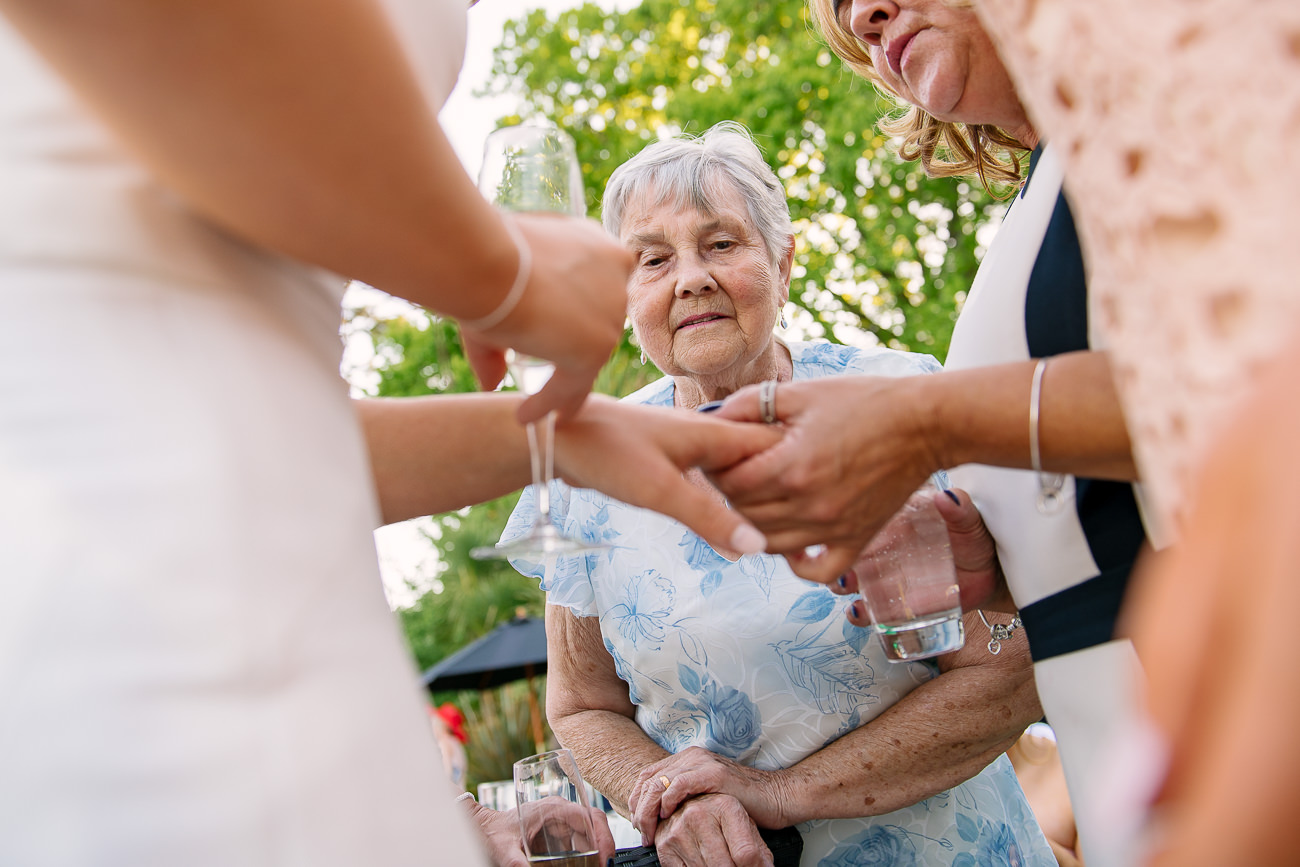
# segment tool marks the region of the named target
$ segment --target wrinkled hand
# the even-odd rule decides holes
[[[768,537],[768,552],[784,554],[798,576],[823,583],[833,582],[852,565],[866,544],[938,465],[921,434],[912,397],[905,389],[916,387],[915,379],[847,376],[780,384],[776,394],[776,414],[787,435],[776,446],[730,469],[710,476],[732,505]],[[741,421],[759,422],[757,386],[735,392],[714,416]],[[806,547],[825,544],[825,550],[815,557],[805,553]]]
[[[997,554],[996,545],[979,512],[967,494],[958,488],[945,492],[936,492],[932,495],[935,506],[947,525],[956,574],[961,593],[962,608],[966,611],[978,609],[1013,612],[1016,608],[1010,598]],[[842,595],[855,593],[860,590],[859,568],[856,564],[843,575],[843,581],[832,585],[831,590]],[[849,620],[860,626],[871,625],[862,606],[848,608]],[[872,541],[862,554],[864,558],[889,532],[889,524]]]
[[[528,867],[527,857],[522,847],[522,841],[516,811],[495,811],[477,804],[471,804],[472,817],[485,843],[488,855],[494,867]]]
[[[736,799],[751,819],[762,827],[781,828],[791,823],[784,818],[781,807],[783,802],[773,773],[745,766],[703,748],[692,746],[644,768],[629,799],[630,818],[647,843],[657,840],[656,829],[660,821],[670,816],[692,796],[710,793],[726,794]],[[671,784],[666,788],[661,780],[666,777]]]
[[[653,510],[681,521],[714,546],[744,553],[757,553],[765,546],[761,534],[720,500],[685,480],[682,472],[695,465],[707,471],[722,470],[778,442],[782,431],[767,426],[730,423],[705,414],[623,403],[594,394],[573,419],[556,426],[555,469],[571,485],[597,489],[625,502]]]
[[[595,849],[599,856],[599,863],[603,864],[615,853],[615,844],[604,814],[594,808],[586,807],[564,798],[553,796],[521,805],[516,811],[522,831],[524,848],[535,853],[583,852]]]
[[[530,867],[524,848],[520,822],[517,810],[495,811],[471,802],[472,817],[485,842],[489,857],[494,867]],[[616,845],[604,814],[595,808],[581,806],[562,799],[553,799],[558,803],[548,806],[547,820],[571,824],[580,812],[590,816],[595,845],[599,854],[599,863],[603,865],[614,856]]]
[[[773,867],[773,856],[760,836],[756,825],[736,798],[722,794],[706,794],[693,797],[683,802],[676,812],[659,824],[654,842],[660,863],[665,867]]]
[[[527,287],[517,306],[498,326],[482,332],[464,329],[462,335],[466,356],[483,388],[495,387],[505,374],[504,349],[509,348],[555,362],[556,372],[541,391],[525,400],[518,413],[521,422],[538,420],[554,409],[562,418],[571,416],[584,401],[599,371],[622,338],[626,316],[626,283],[632,267],[632,255],[593,221],[558,214],[509,214],[532,249],[532,271]]]

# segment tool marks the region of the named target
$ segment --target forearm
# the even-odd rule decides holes
[[[386,523],[449,511],[504,495],[531,482],[525,434],[513,415],[522,399],[518,393],[498,394],[443,395],[417,398],[363,399],[355,402],[366,438],[383,518]]]
[[[477,194],[420,91],[385,17],[371,0],[333,0],[326,10],[304,0],[224,0],[219,4],[133,0],[105,4],[83,0],[0,0],[1,10],[137,155],[199,212],[251,242],[367,282],[447,314],[474,317],[488,313],[514,277],[518,257],[494,210]],[[467,292],[473,286],[500,287],[500,292]]]
[[[1031,669],[1026,664],[1013,671],[997,665],[956,668],[914,690],[878,717],[787,770],[775,772],[775,784],[784,795],[786,824],[814,819],[879,815],[909,806],[972,778],[1013,744],[1029,724],[1042,717]],[[986,653],[977,636],[967,638]]]
[[[573,751],[586,781],[607,798],[622,815],[629,815],[628,801],[635,788],[641,768],[667,757],[669,753],[652,741],[632,719],[613,711],[592,710],[550,719],[551,726],[563,746]]]
[[[1029,410],[1034,360],[996,366],[949,371],[915,381],[924,408],[921,413],[923,433],[944,468],[972,462],[1012,468],[1030,469]],[[1131,447],[1107,352],[1085,351],[1052,357],[1042,382],[1038,433],[1044,471],[1129,481],[1137,478]]]
[[[643,732],[634,720],[635,710],[627,684],[618,675],[611,656],[605,648],[598,618],[578,617],[567,607],[548,604],[546,612],[548,659],[552,660],[548,671],[547,718],[562,745],[574,751],[585,780],[607,797],[624,816],[628,814],[628,801],[642,768],[669,755]]]

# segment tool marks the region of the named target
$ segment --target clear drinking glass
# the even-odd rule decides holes
[[[587,792],[573,755],[568,749],[560,749],[519,760],[514,765],[515,791],[524,849],[530,864],[544,864],[550,867],[601,867]]]
[[[933,503],[938,487],[931,481],[917,490],[864,551],[853,568],[861,594],[888,659],[897,662],[928,658],[959,649],[965,644],[960,596],[946,523]]]
[[[545,211],[585,217],[585,198],[581,170],[572,138],[557,127],[542,125],[522,125],[495,130],[487,137],[479,177],[479,190],[498,207],[512,211]],[[540,425],[529,423],[527,430],[537,507],[535,522],[526,535],[507,544],[472,549],[471,556],[477,559],[532,557],[583,552],[605,547],[566,536],[553,523],[550,516],[549,485],[553,477],[553,445],[555,418],[551,412]],[[507,352],[508,370],[516,387],[528,395],[538,392],[553,374],[554,366],[548,361],[512,351]]]

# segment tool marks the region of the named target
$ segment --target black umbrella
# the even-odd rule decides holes
[[[491,631],[425,671],[422,680],[430,691],[465,689],[481,691],[521,679],[527,680],[531,725],[538,754],[544,751],[541,711],[534,691],[533,677],[547,671],[545,620],[520,616],[500,624]]]
[[[482,690],[547,672],[546,637],[544,619],[520,617],[500,624],[488,633],[426,670],[422,680],[430,691],[456,690],[461,689]]]

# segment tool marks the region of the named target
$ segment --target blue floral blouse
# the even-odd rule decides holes
[[[937,672],[929,663],[889,663],[870,631],[853,626],[843,615],[844,603],[826,588],[798,579],[779,556],[747,555],[731,563],[679,522],[587,489],[571,489],[557,481],[552,490],[553,517],[567,533],[613,546],[597,553],[559,558],[551,565],[514,561],[520,572],[541,579],[550,603],[567,606],[577,615],[599,617],[605,646],[636,707],[636,720],[649,737],[673,753],[695,744],[753,767],[770,770],[791,766],[877,715]],[[815,820],[800,826],[806,844],[801,865],[822,867],[951,865],[955,867],[1053,867],[1055,860],[1025,800],[1008,759],[1002,756],[971,780],[910,807],[886,815],[857,819]],[[865,350],[824,343],[790,343],[795,380],[842,374],[908,376],[940,369],[931,357],[881,349]],[[673,406],[674,381],[664,377],[625,399],[650,405]],[[524,493],[502,537],[505,541],[523,534],[534,518],[535,500],[531,490]]]

